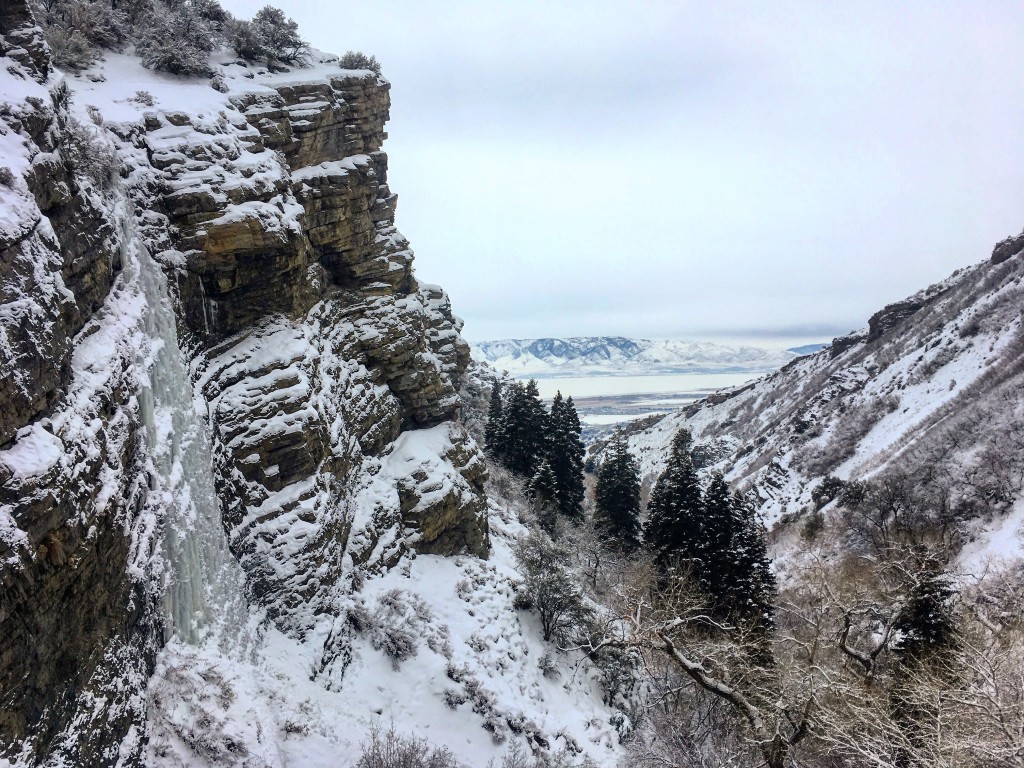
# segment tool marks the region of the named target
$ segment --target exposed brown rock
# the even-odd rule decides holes
[[[1020,254],[1024,249],[1024,232],[1022,234],[1004,239],[995,245],[992,253],[991,260],[991,264],[999,264],[1011,258]]]

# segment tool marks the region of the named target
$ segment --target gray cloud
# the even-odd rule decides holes
[[[398,224],[416,247],[420,278],[446,286],[472,338],[599,333],[667,336],[840,333],[863,325],[874,310],[985,257],[994,242],[1024,225],[1024,50],[1016,39],[1024,9],[1012,2],[714,3],[664,2],[447,2],[428,4],[394,0],[384,5],[307,2],[283,5],[315,45],[326,50],[361,49],[378,55],[394,87],[389,146],[392,186],[400,195]],[[250,15],[264,2],[227,1],[229,10]]]

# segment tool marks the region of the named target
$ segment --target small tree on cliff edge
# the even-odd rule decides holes
[[[609,455],[605,459],[599,470],[595,492],[595,525],[610,541],[626,551],[634,550],[639,544],[640,525],[639,521],[640,503],[640,486],[637,465],[628,450],[624,440],[619,439],[611,446]]]

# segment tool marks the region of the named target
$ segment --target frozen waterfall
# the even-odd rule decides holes
[[[164,514],[165,525],[164,548],[166,582],[164,596],[165,640],[176,637],[192,646],[208,640],[232,646],[246,620],[243,571],[228,549],[215,487],[210,435],[201,414],[203,405],[194,395],[178,339],[175,316],[164,272],[144,248],[140,248],[138,267],[147,304],[145,330],[149,340],[149,355],[142,367],[149,372],[149,381],[140,394],[141,409],[153,466],[149,503]]]

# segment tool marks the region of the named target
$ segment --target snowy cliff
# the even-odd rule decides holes
[[[293,675],[324,690],[338,687],[358,658],[358,630],[349,617],[363,583],[401,564],[406,575],[417,554],[487,558],[490,548],[482,457],[457,417],[459,381],[470,359],[444,291],[416,281],[408,244],[394,226],[396,198],[387,186],[383,127],[389,111],[388,83],[372,72],[340,70],[336,59],[277,75],[224,56],[214,81],[180,79],[144,70],[132,56],[110,53],[83,78],[68,78],[55,69],[25,4],[8,2],[0,15],[4,57],[0,69],[0,197],[0,697],[0,763],[81,765],[194,764],[206,746],[187,743],[176,759],[170,743],[196,723],[174,719],[154,699],[153,669],[161,682],[194,668],[172,664],[179,639],[210,637],[227,610],[224,584],[216,585],[218,548],[241,567],[250,653],[270,635],[293,648]],[[255,717],[269,729],[237,754],[273,754],[285,726]],[[196,537],[209,514],[219,524]]]

